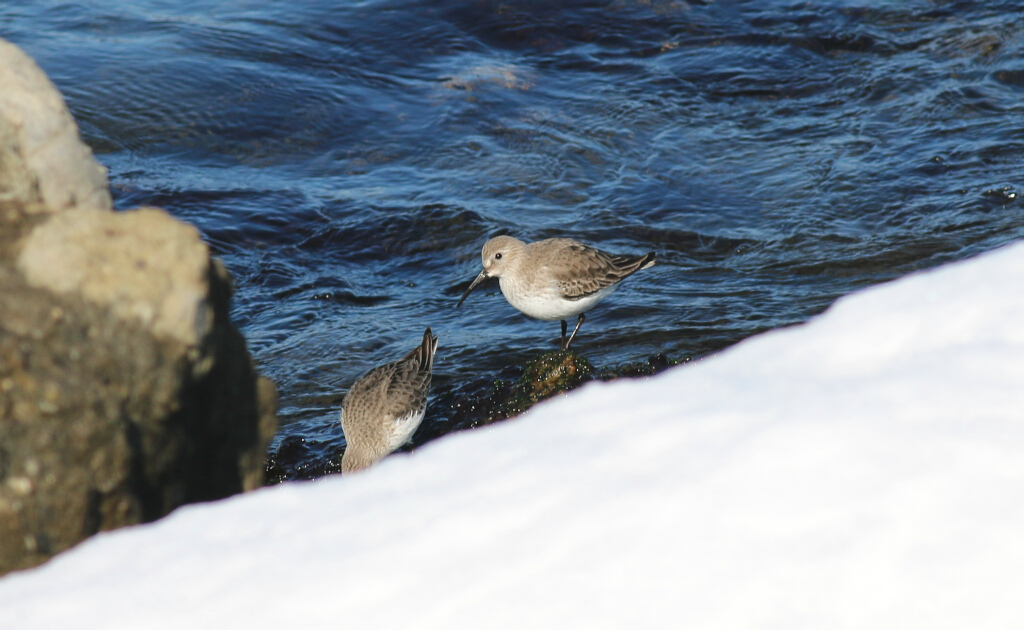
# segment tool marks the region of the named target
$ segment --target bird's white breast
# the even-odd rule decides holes
[[[570,319],[589,309],[614,291],[617,285],[612,285],[580,300],[568,300],[562,297],[555,283],[525,282],[518,282],[503,275],[499,279],[500,288],[507,301],[520,312],[537,319],[551,321]]]
[[[388,453],[392,452],[407,443],[412,437],[425,415],[425,406],[411,410],[408,413],[392,421],[387,428],[389,430],[385,438],[387,442]]]

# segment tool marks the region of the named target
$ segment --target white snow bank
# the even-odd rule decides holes
[[[807,325],[761,335],[718,356],[647,380],[591,385],[508,423],[439,440],[411,456],[393,456],[363,475],[266,489],[223,502],[181,509],[161,522],[97,537],[38,569],[0,579],[0,628],[176,628],[715,628],[1024,628],[1024,243],[971,260],[913,276],[848,297]]]

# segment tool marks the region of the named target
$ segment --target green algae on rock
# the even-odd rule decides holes
[[[522,376],[513,383],[501,410],[504,419],[519,414],[541,401],[557,394],[571,390],[594,378],[594,367],[586,358],[571,351],[554,351],[543,354],[525,364]]]

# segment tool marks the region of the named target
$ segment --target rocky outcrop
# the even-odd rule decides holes
[[[0,254],[0,573],[37,564],[99,531],[157,519],[184,503],[216,499],[262,485],[265,449],[276,426],[274,385],[256,373],[243,338],[228,320],[231,279],[193,228],[154,208],[112,212],[104,172],[81,141],[59,94],[33,62],[16,48],[0,40]]]
[[[77,127],[60,94],[31,58],[15,46],[0,39],[0,199],[17,199],[42,203],[25,207],[42,211],[58,211],[78,207],[111,209],[112,205],[106,178],[106,170],[93,159],[90,149],[80,141]]]

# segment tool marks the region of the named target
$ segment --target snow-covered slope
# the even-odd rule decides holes
[[[1024,263],[1024,243],[847,297],[809,324],[758,336],[717,356],[646,380],[591,385],[504,424],[445,438],[409,456],[393,456],[363,475],[275,487],[221,502],[182,509],[158,523],[102,535],[37,569],[0,579],[0,628],[218,628],[715,628],[1024,628]]]

